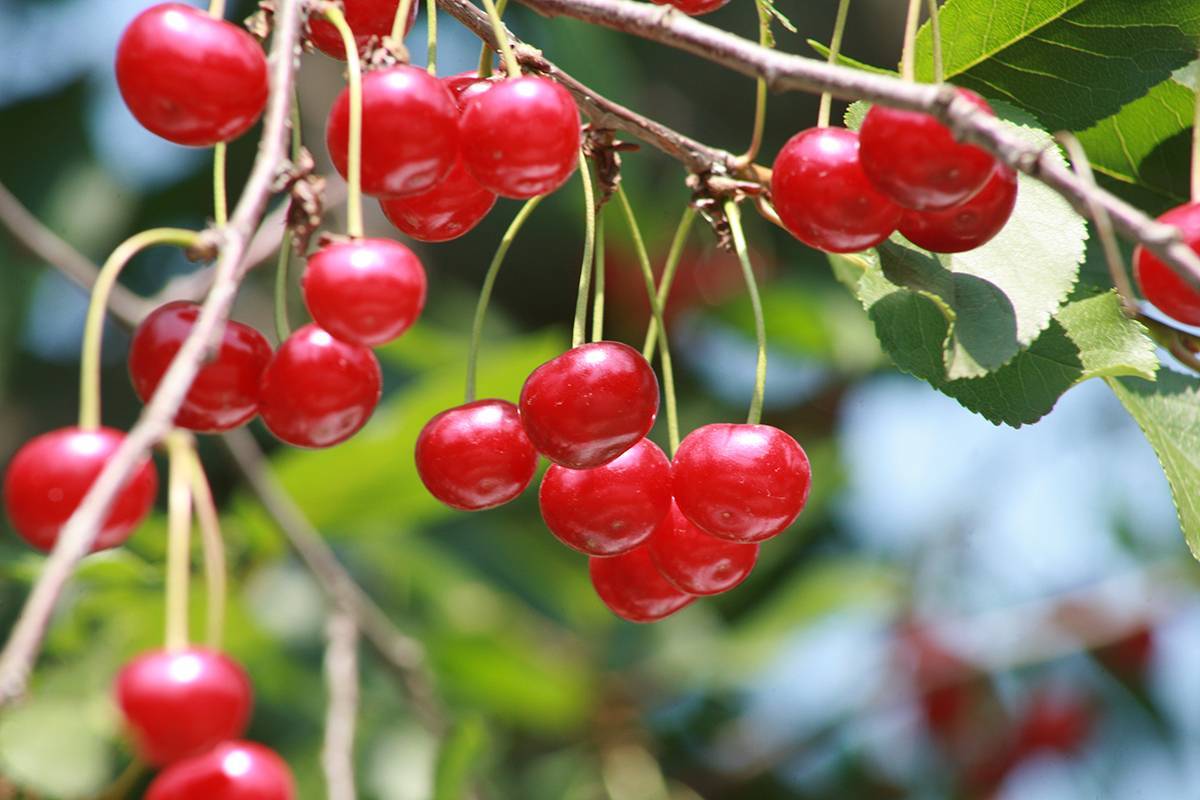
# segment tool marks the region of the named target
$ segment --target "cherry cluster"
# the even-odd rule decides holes
[[[579,345],[536,368],[526,379],[517,405],[501,399],[479,400],[441,412],[423,428],[416,446],[416,466],[423,483],[434,496],[451,507],[472,511],[492,508],[516,498],[533,480],[539,452],[552,462],[542,479],[538,497],[543,520],[553,535],[568,546],[589,556],[591,581],[600,599],[618,616],[637,623],[663,619],[701,596],[722,593],[743,582],[757,562],[759,543],[782,532],[797,518],[807,499],[811,478],[809,462],[801,446],[785,432],[767,425],[708,424],[685,437],[672,461],[647,437],[659,408],[658,382],[649,362],[637,351],[619,342],[602,341]]]

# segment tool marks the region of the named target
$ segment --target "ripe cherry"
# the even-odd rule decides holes
[[[655,3],[662,5],[671,5],[686,14],[692,16],[701,15],[713,12],[727,4],[730,0],[654,0]]]
[[[115,64],[118,87],[128,107],[141,124],[155,134],[181,145],[208,146],[237,138],[253,125],[264,109],[268,93],[268,71],[263,49],[247,31],[191,6],[178,3],[163,3],[143,11],[127,26],[118,45]]]
[[[905,210],[898,226],[899,232],[915,245],[936,253],[957,253],[976,249],[989,241],[1001,231],[1011,215],[1016,203],[1018,188],[1017,174],[1005,164],[997,163],[989,180],[979,192],[961,204],[944,210],[926,211]]]
[[[63,526],[77,508],[107,462],[124,438],[124,433],[110,428],[87,430],[75,427],[66,427],[38,436],[21,447],[10,461],[4,480],[4,503],[14,530],[33,547],[43,551],[52,549]],[[125,541],[147,515],[154,501],[158,486],[157,473],[151,459],[145,458],[137,466],[116,497],[92,548],[93,552],[118,546]]]
[[[1138,283],[1147,300],[1169,317],[1188,325],[1200,326],[1200,293],[1179,276],[1154,253],[1140,246],[1135,251],[1135,272]],[[1177,227],[1180,231],[1184,242],[1200,255],[1200,203],[1191,203],[1174,208],[1158,218],[1159,222]]]
[[[860,130],[862,168],[867,176],[880,191],[902,206],[919,210],[938,210],[961,204],[981,190],[992,174],[997,162],[991,154],[976,146],[957,142],[950,130],[931,115],[876,105],[870,109]],[[993,111],[986,101],[973,92],[959,88],[959,95],[989,114]]]
[[[215,357],[203,365],[187,394],[174,422],[177,426],[203,432],[218,432],[232,429],[249,421],[257,414],[260,376],[272,354],[271,345],[262,334],[250,326],[231,321],[226,324],[220,345]],[[175,301],[163,305],[147,316],[134,332],[128,358],[129,371],[135,392],[144,403],[149,401],[170,364],[199,317],[200,305],[185,301]]]
[[[481,186],[467,171],[460,160],[443,180],[426,192],[406,197],[383,199],[380,204],[384,215],[400,231],[420,241],[441,242],[458,238],[473,229],[491,210],[497,199],[497,195]]]
[[[204,753],[222,742],[242,735],[248,722],[252,703],[252,690],[248,677],[240,666],[222,653],[192,646],[182,650],[157,650],[142,654],[124,666],[118,675],[115,686],[116,698],[143,759],[161,765]]]
[[[282,441],[296,446],[314,448],[328,447],[346,440],[363,427],[369,419],[381,395],[382,378],[379,364],[371,349],[339,341],[314,323],[296,330],[279,348],[263,373],[260,397],[260,414],[268,429]]]
[[[173,764],[162,771],[150,785],[144,800],[293,800],[296,796],[294,780],[286,763],[274,752],[259,744],[242,741],[230,741],[221,744],[208,752]]]
[[[715,536],[741,542],[763,541],[780,533],[796,519],[806,502],[811,482],[810,464],[802,447],[785,432],[771,426],[748,424],[710,424],[695,430],[684,439],[676,454],[673,468],[675,500],[681,513],[700,529]]]
[[[424,70],[409,66],[397,66],[366,73],[363,77],[362,192],[378,196],[401,196],[421,193],[431,188],[448,174],[458,158],[458,109],[449,92],[442,83]],[[327,125],[327,145],[335,167],[343,177],[347,176],[349,129],[349,88],[342,91],[332,106]]]
[[[639,352],[621,342],[604,341],[578,346],[541,365],[527,378],[521,393],[519,405],[523,425],[536,449],[557,464],[574,469],[589,469],[610,462],[642,439],[654,424],[659,402],[657,379],[651,367]]]
[[[647,547],[654,562],[660,573],[677,588],[692,595],[709,595],[722,593],[735,587],[748,577],[756,563],[760,545],[733,542],[707,534],[691,523],[672,502],[670,513],[663,520],[648,541]]]
[[[404,245],[387,239],[353,239],[334,242],[323,247],[309,258],[301,281],[306,305],[315,322],[341,341],[362,346],[379,346],[397,338],[414,324],[424,307],[427,287],[425,271],[416,255]]]
[[[344,15],[347,23],[353,32],[360,53],[373,36],[379,38],[390,36],[400,0],[343,0]],[[343,41],[337,29],[317,10],[308,17],[307,39],[320,51],[334,58],[345,60],[345,50]],[[405,28],[406,34],[410,31],[416,19],[420,3],[413,0],[410,5],[409,15]]]
[[[615,556],[589,558],[589,570],[592,584],[599,597],[614,614],[630,622],[645,623],[660,620],[680,610],[691,603],[695,598],[672,585],[656,568],[647,547],[643,546]]]
[[[500,77],[493,75],[481,79],[476,71],[467,71],[442,78],[442,82],[450,92],[460,109],[472,98],[485,92],[502,81]]]
[[[812,128],[796,134],[781,149],[774,162],[771,183],[772,200],[781,220],[790,232],[810,247],[830,252],[856,252],[873,247],[891,235],[900,219],[901,209],[875,189],[864,173],[860,163],[858,134],[842,128]]]
[[[539,500],[542,517],[550,531],[565,544],[588,555],[610,556],[631,550],[647,540],[667,516],[671,507],[671,464],[660,448],[648,439],[643,439],[614,460],[600,467],[579,470],[553,465],[547,470],[540,487]]]
[[[434,497],[453,508],[472,511],[496,507],[517,497],[531,482],[537,467],[537,453],[521,425],[518,409],[511,403],[497,398],[476,401],[441,412],[426,424],[417,439],[415,454],[417,471],[423,483]]]
[[[462,156],[466,168],[484,187],[504,197],[524,199],[554,191],[564,183],[575,170],[581,141],[579,112],[570,94],[561,86],[545,77],[527,76],[505,80],[470,98],[463,109],[460,125]]]

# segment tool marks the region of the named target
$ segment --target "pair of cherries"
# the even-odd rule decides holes
[[[1017,173],[980,148],[956,141],[952,132],[930,115],[874,105],[868,113],[859,133],[839,128],[812,128],[794,135],[780,151],[774,163],[771,184],[772,200],[782,222],[796,237],[813,248],[840,253],[863,251],[879,244],[897,230],[913,243],[932,252],[953,253],[974,249],[991,240],[1004,226],[1016,205]],[[991,107],[975,93],[960,89],[958,94],[990,115]]]
[[[159,650],[143,653],[121,669],[115,682],[115,697],[140,758],[162,770],[147,790],[147,800],[292,800],[295,796],[294,780],[284,760],[264,746],[239,740],[248,725],[253,700],[250,680],[242,668],[221,652],[204,648],[190,647],[177,650]]]

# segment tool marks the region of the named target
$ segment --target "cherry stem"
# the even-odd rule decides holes
[[[427,0],[426,8],[427,12],[427,72],[435,77],[437,73],[437,0]]]
[[[939,85],[945,81],[943,51],[940,27],[938,0],[928,0],[928,10],[930,21],[930,31],[932,39],[932,54],[934,74],[934,82]]]
[[[661,279],[658,286],[656,302],[665,310],[669,295],[688,235],[696,218],[696,210],[689,205],[685,209],[675,232]],[[649,323],[642,350],[643,355],[648,361],[655,349],[658,333],[658,320],[652,316]]]
[[[136,234],[118,246],[104,263],[96,277],[86,318],[82,345],[81,366],[79,427],[89,431],[99,427],[101,416],[100,376],[103,326],[110,296],[120,274],[126,265],[137,253],[151,246],[165,244],[189,247],[197,242],[198,234],[191,230],[171,228],[155,228]]]
[[[274,287],[274,327],[277,338],[280,343],[284,342],[291,334],[291,327],[289,319],[288,298],[288,291],[290,272],[291,251],[293,246],[294,233],[288,228],[283,234],[278,259]]]
[[[224,227],[228,221],[228,211],[226,185],[226,162],[227,148],[225,142],[215,144],[213,151],[214,218],[217,227]]]
[[[210,0],[208,12],[210,16],[216,19],[223,19],[225,11],[225,0]]]
[[[740,210],[736,202],[731,199],[725,201],[725,211],[730,227],[735,250],[739,260],[750,298],[754,316],[757,345],[757,354],[754,390],[747,419],[748,424],[757,424],[761,421],[767,365],[766,334],[764,316],[756,278],[751,264],[743,230]]]
[[[572,347],[577,347],[586,342],[586,320],[591,280],[594,264],[593,258],[596,228],[596,211],[594,193],[589,166],[586,157],[581,150],[578,155],[579,169],[585,197],[585,238],[573,327]]]
[[[763,133],[765,126],[767,103],[767,84],[765,79],[759,78],[756,82],[756,95],[754,120],[751,141],[747,151],[737,158],[737,164],[744,166],[753,163],[761,146]],[[770,27],[771,16],[762,0],[755,0],[755,7],[757,12],[759,24],[759,44],[768,47],[773,46]]]
[[[192,521],[192,501],[190,455],[192,446],[189,434],[174,429],[164,439],[169,458],[168,510],[168,542],[166,588],[166,614],[165,645],[168,650],[176,651],[186,648],[189,640],[188,625],[189,544]]]
[[[485,41],[482,46],[477,74],[482,78],[487,78],[493,73],[494,51]],[[508,0],[499,0],[496,4],[496,17],[502,19],[505,10],[507,6]]]
[[[512,78],[521,77],[521,70],[501,19],[499,11],[493,0],[483,0],[485,9],[490,19],[499,49],[503,57],[508,76]]]
[[[508,227],[499,244],[486,273],[475,311],[467,360],[467,368],[465,398],[468,403],[474,401],[476,394],[478,357],[482,338],[483,327],[492,292],[501,266],[512,243],[532,212],[543,199],[544,194],[529,199],[521,208]]]
[[[605,304],[605,243],[603,205],[597,212],[594,252],[594,282],[592,320],[592,341],[597,342],[603,339]]]
[[[839,58],[851,0],[840,0],[836,15],[835,24],[830,44],[827,62],[832,65],[836,64]],[[832,93],[826,92],[821,94],[817,127],[828,127],[832,109]]]
[[[390,37],[397,46],[402,44],[405,37],[407,22],[412,9],[412,3],[416,0],[400,0],[393,21]]]
[[[193,446],[188,451],[190,490],[199,525],[203,552],[207,600],[206,629],[206,642],[211,648],[220,649],[223,638],[226,610],[226,592],[227,580],[225,551],[218,513],[203,465]]]
[[[364,232],[361,192],[362,87],[362,75],[360,59],[353,33],[340,9],[331,2],[322,7],[324,14],[337,29],[342,38],[347,60],[350,97],[347,183],[348,187],[347,208],[347,233],[352,238],[362,238]]]
[[[656,288],[655,280],[649,256],[637,222],[636,216],[628,198],[622,187],[618,185],[616,195],[620,201],[634,243],[644,280],[653,317],[660,331],[658,338],[658,347],[662,369],[670,450],[673,459],[680,440],[673,368],[666,329],[663,320],[663,300]]]
[[[905,24],[903,46],[901,61],[901,76],[906,81],[913,82],[915,78],[915,41],[919,23],[921,0],[909,0],[909,4]]]

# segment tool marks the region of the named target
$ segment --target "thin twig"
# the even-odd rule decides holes
[[[355,732],[359,701],[358,630],[353,617],[345,611],[336,607],[331,611],[326,627],[327,645],[324,663],[328,699],[321,760],[326,782],[328,800],[356,800],[353,757]]]

